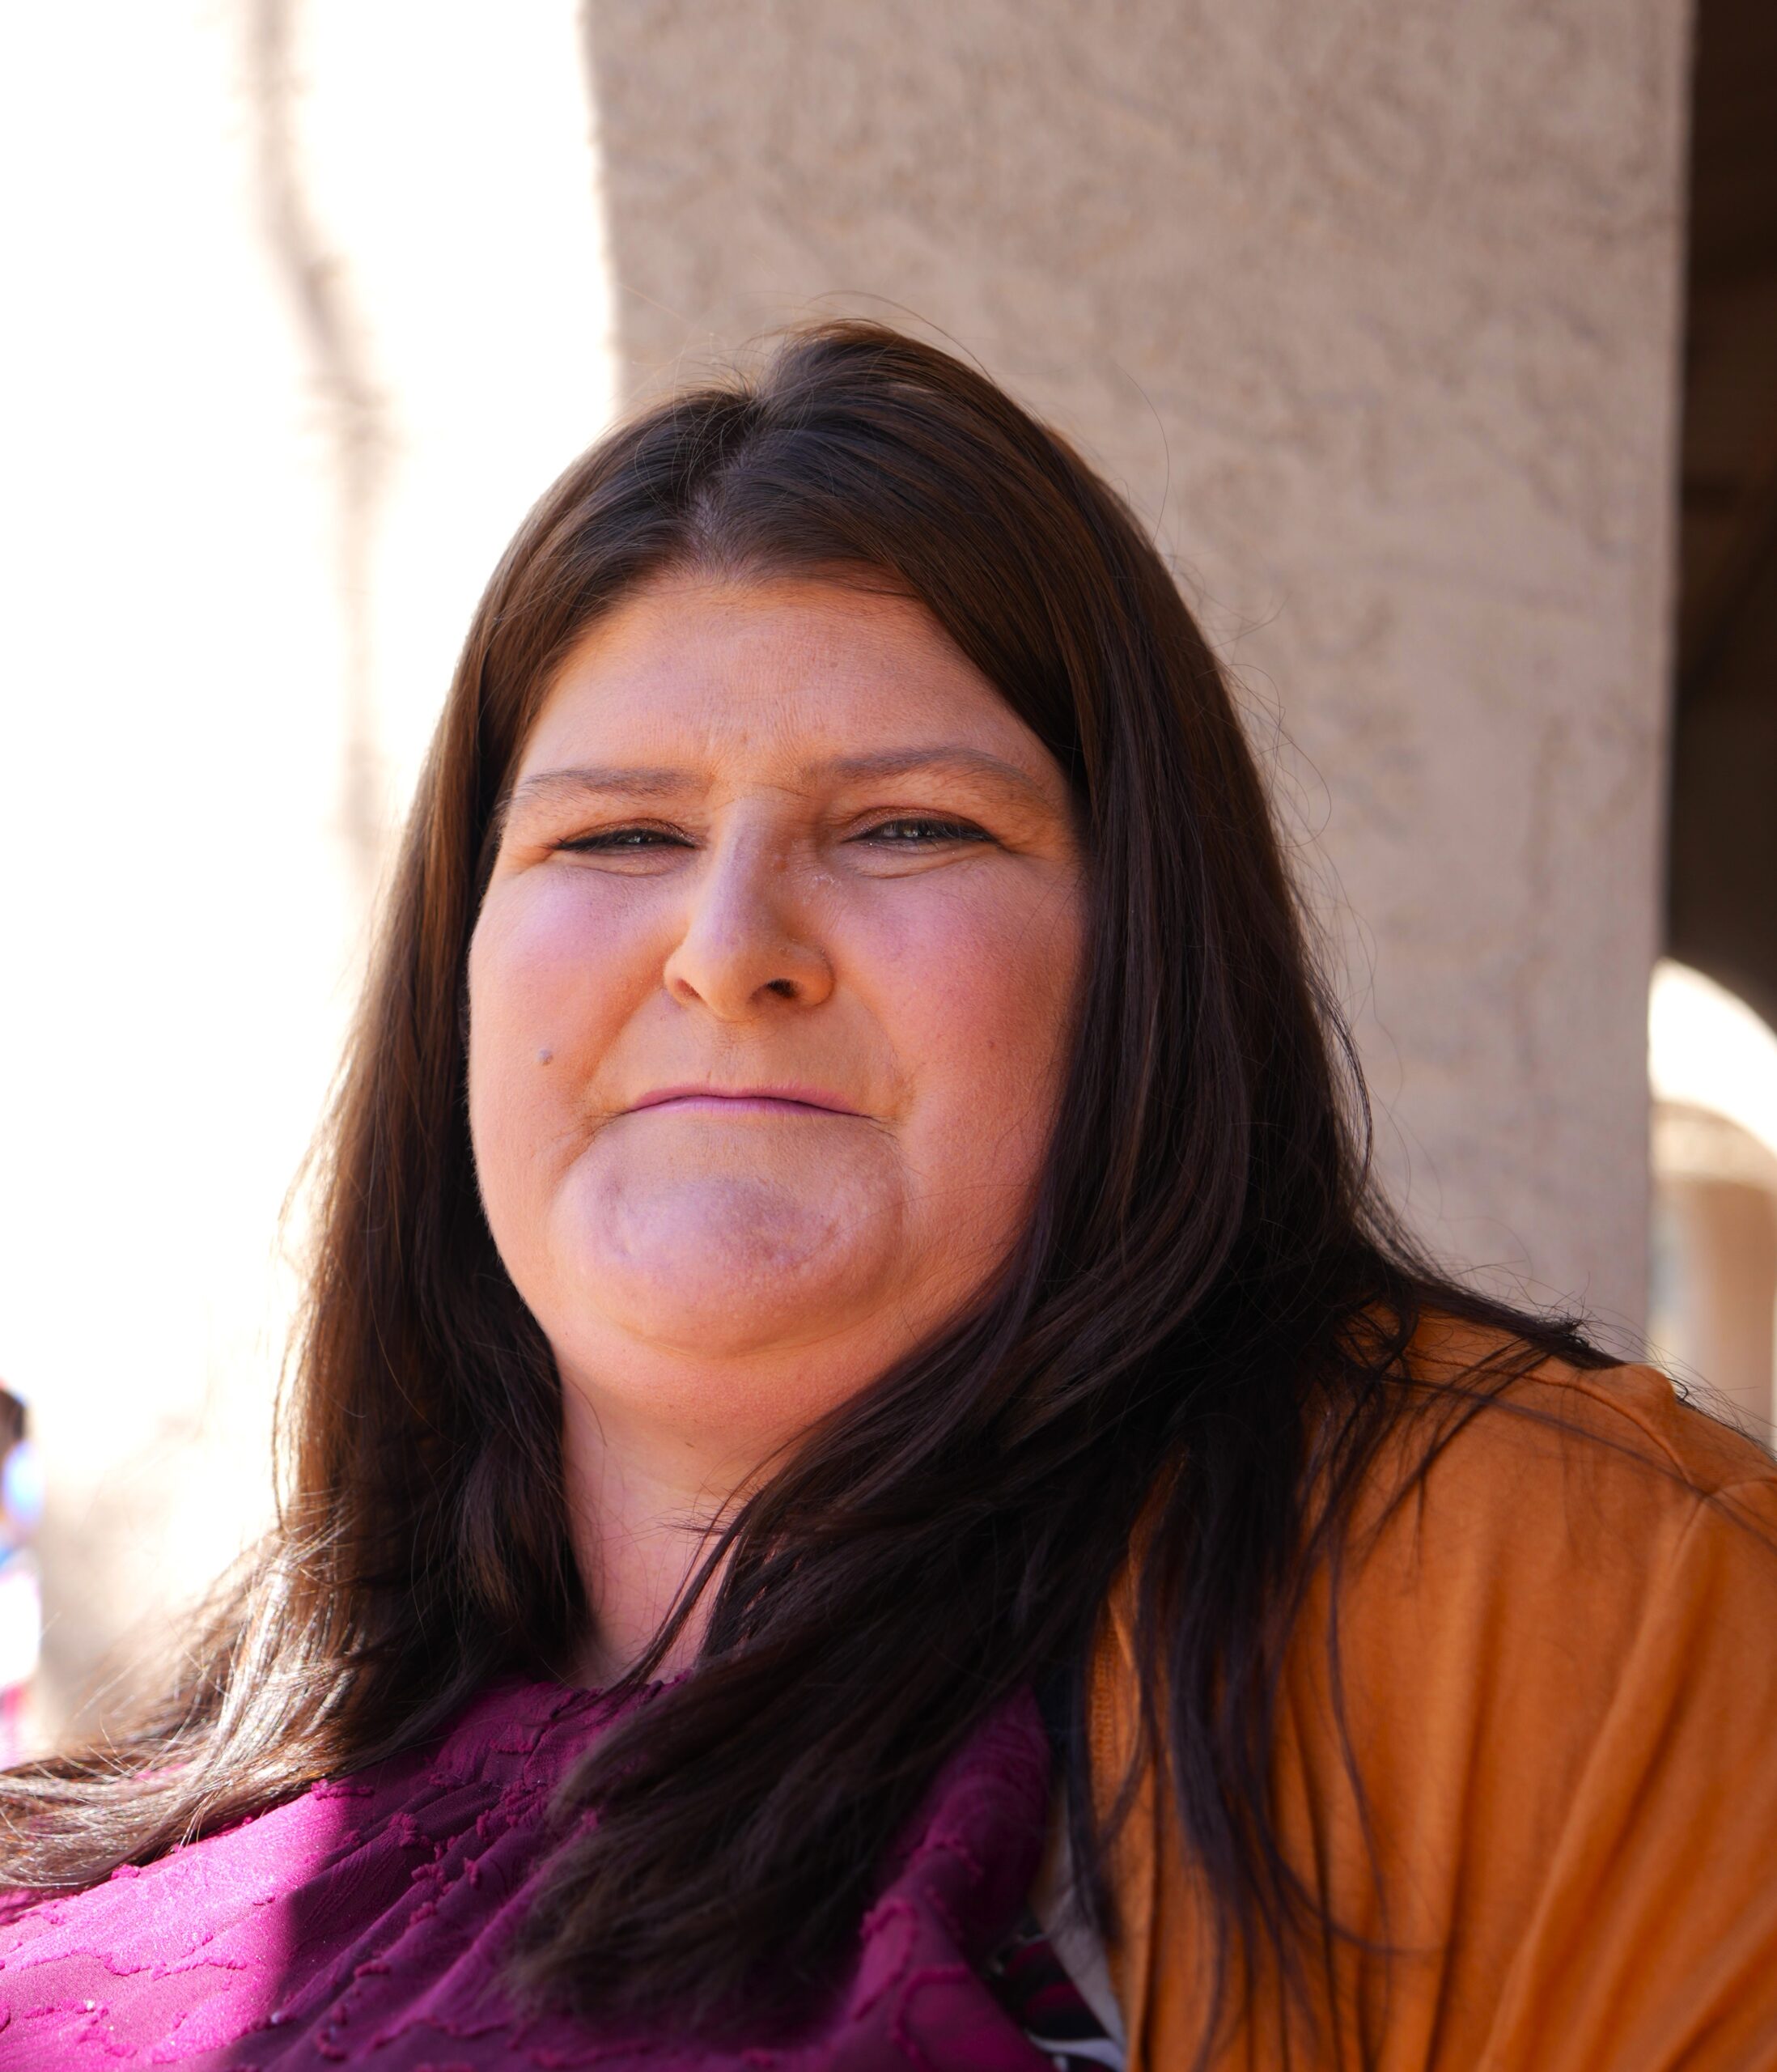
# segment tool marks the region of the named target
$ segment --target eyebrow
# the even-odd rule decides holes
[[[571,766],[536,774],[516,783],[508,798],[509,807],[533,797],[562,792],[588,792],[652,796],[694,789],[694,781],[688,772],[668,767],[612,766]]]
[[[946,769],[1007,783],[1035,799],[1044,800],[1042,788],[1022,769],[990,754],[957,743],[924,749],[890,749],[860,756],[837,758],[810,767],[806,775],[830,775],[842,777],[893,776],[931,769]]]
[[[1024,771],[996,756],[960,743],[930,747],[883,750],[861,755],[833,758],[804,766],[798,775],[806,783],[825,778],[854,779],[900,775],[933,770],[948,770],[1007,785],[1032,800],[1048,803],[1041,787]],[[534,797],[564,793],[652,797],[683,794],[699,788],[699,779],[686,770],[668,766],[591,766],[565,767],[536,774],[515,785],[507,804],[508,809]]]

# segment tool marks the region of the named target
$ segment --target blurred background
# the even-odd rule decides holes
[[[1232,668],[1334,955],[1370,1076],[1387,1180],[1433,1246],[1534,1300],[1581,1306],[1625,1352],[1650,1341],[1678,1374],[1768,1430],[1777,1283],[1777,13],[1763,0],[91,0],[0,15],[0,153],[5,155],[5,686],[0,708],[0,1370],[29,1423],[0,1402],[0,1665],[4,1733],[31,1740],[62,1727],[119,1645],[148,1646],[269,1515],[268,1424],[301,1233],[279,1216],[327,1091],[394,834],[475,595],[529,500],[617,412],[800,316],[863,310],[955,342],[1094,456],[1157,537]]]

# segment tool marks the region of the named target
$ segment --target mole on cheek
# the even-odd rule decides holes
[[[551,1062],[553,1058],[553,1051],[547,1047],[538,1049],[537,1061],[540,1064],[546,1065]]]

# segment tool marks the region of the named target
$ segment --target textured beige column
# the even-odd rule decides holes
[[[1634,1325],[1642,1315],[1646,1205],[1645,999],[1656,932],[1686,17],[1682,0],[1474,0],[1458,9],[1388,0],[964,0],[849,7],[811,0],[596,0],[589,20],[620,340],[632,387],[677,372],[812,306],[897,312],[948,333],[1095,454],[1175,554],[1241,681],[1308,873],[1330,908],[1377,1105],[1380,1153],[1419,1227],[1439,1246]]]

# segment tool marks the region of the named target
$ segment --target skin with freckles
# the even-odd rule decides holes
[[[642,590],[592,626],[558,672],[521,753],[469,958],[471,1127],[483,1200],[500,1255],[553,1349],[562,1379],[570,1515],[597,1624],[580,1669],[596,1680],[645,1647],[687,1572],[695,1532],[808,1429],[964,1309],[1008,1251],[1027,1216],[1058,1102],[1083,950],[1082,860],[1067,785],[1054,759],[918,604],[834,582],[678,579]]]

